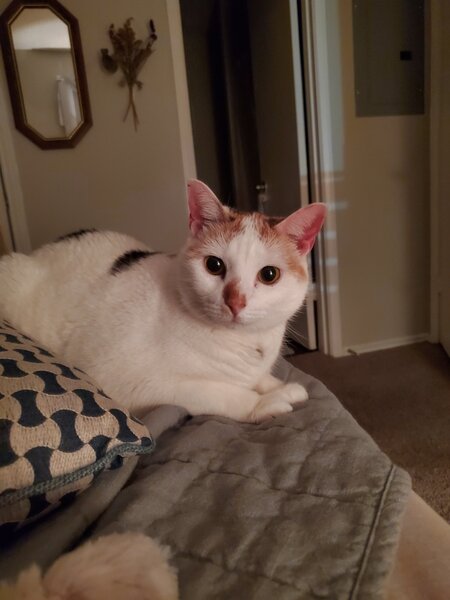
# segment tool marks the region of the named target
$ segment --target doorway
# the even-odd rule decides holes
[[[286,216],[309,202],[307,139],[305,119],[300,26],[296,0],[180,0],[180,5],[197,175],[211,187],[223,201],[239,210],[258,210],[272,216]],[[310,292],[301,313],[290,323],[289,331],[293,340],[309,350],[317,349],[316,299]]]

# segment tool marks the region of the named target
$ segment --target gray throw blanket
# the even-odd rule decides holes
[[[259,425],[244,424],[217,417],[199,417],[188,419],[184,411],[173,407],[161,407],[149,413],[146,423],[157,441],[155,453],[141,458],[128,483],[118,492],[127,475],[124,471],[105,473],[71,506],[56,514],[21,538],[0,561],[0,578],[12,575],[34,560],[46,567],[90,525],[89,536],[98,536],[117,531],[142,531],[171,547],[180,582],[181,598],[190,600],[311,599],[381,599],[396,549],[402,516],[410,489],[410,479],[406,473],[394,466],[326,388],[318,381],[294,369],[282,361],[277,374],[287,381],[299,381],[308,388],[310,400],[293,412]]]

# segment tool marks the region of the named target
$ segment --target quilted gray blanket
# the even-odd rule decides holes
[[[137,467],[126,485],[127,471],[104,473],[93,486],[71,506],[53,516],[22,539],[0,561],[0,578],[18,571],[38,556],[38,561],[46,567],[90,525],[89,536],[97,536],[114,531],[135,530],[142,531],[170,546],[179,575],[181,598],[190,600],[313,599],[382,599],[398,540],[401,518],[410,489],[410,479],[406,473],[394,466],[326,388],[318,381],[294,369],[283,361],[277,373],[288,381],[299,381],[308,388],[310,400],[291,413],[259,425],[237,423],[224,418],[198,417],[189,419],[181,409],[162,407],[149,413],[146,423],[157,440],[156,452],[140,459]]]

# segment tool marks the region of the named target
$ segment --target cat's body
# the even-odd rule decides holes
[[[175,256],[153,253],[144,245],[125,235],[107,232],[86,232],[45,246],[28,256],[14,254],[0,260],[0,315],[94,377],[108,394],[139,416],[151,405],[167,403],[185,406],[192,414],[219,414],[245,421],[256,421],[291,410],[291,404],[306,399],[305,391],[298,385],[284,386],[269,373],[279,351],[287,320],[301,304],[307,289],[306,258],[300,254],[298,264],[294,264],[294,253],[282,236],[271,236],[272,227],[264,225],[260,216],[231,217],[231,211],[205,202],[205,186],[194,181],[197,204],[191,193],[191,229],[193,233],[184,250]],[[255,279],[259,268],[278,263],[285,280],[269,285]],[[227,270],[219,276],[206,270],[206,256],[223,259]],[[214,220],[204,213],[212,207],[223,212]]]

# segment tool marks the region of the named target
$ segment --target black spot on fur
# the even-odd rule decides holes
[[[111,274],[115,275],[130,268],[132,266],[143,259],[156,254],[160,254],[160,252],[153,252],[142,250],[132,250],[125,253],[116,259],[110,271]]]
[[[70,239],[76,239],[81,237],[87,234],[97,232],[97,230],[92,228],[90,229],[82,229],[62,236],[57,239],[56,242],[64,241]]]

